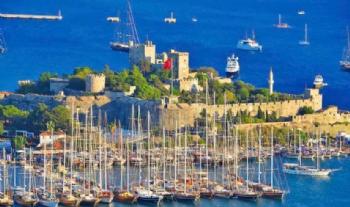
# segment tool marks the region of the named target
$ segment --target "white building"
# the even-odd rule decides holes
[[[39,146],[43,146],[43,144],[52,144],[55,140],[59,139],[63,139],[66,138],[66,134],[62,131],[58,131],[54,132],[53,133],[51,137],[51,132],[49,131],[44,131],[40,133],[39,137],[40,141]]]

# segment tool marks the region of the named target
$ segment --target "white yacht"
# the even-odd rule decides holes
[[[232,77],[239,73],[240,67],[238,60],[238,56],[237,58],[233,53],[232,56],[227,58],[226,74],[228,77]]]
[[[195,22],[193,23],[198,22],[198,19],[196,17],[192,17],[192,22]]]
[[[304,40],[300,40],[299,43],[299,45],[307,46],[311,44],[310,43],[308,39],[308,29],[307,24],[305,24],[304,33]]]
[[[347,26],[347,45],[344,50],[342,58],[339,62],[340,66],[345,70],[350,70],[350,40],[349,29]]]
[[[252,37],[250,38],[246,36],[246,38],[238,41],[236,48],[242,50],[256,51],[260,51],[262,50],[262,46],[255,40],[255,34],[253,30],[252,35]]]
[[[107,21],[112,22],[116,22],[116,23],[120,22],[120,18],[118,17],[112,16],[110,16],[106,18]]]
[[[334,170],[328,169],[320,169],[309,166],[300,166],[299,164],[293,163],[285,163],[283,166],[283,170],[285,173],[292,174],[302,175],[319,176],[328,176]]]
[[[282,22],[282,16],[280,13],[278,16],[278,23],[274,25],[276,27],[282,29],[290,28],[290,25],[287,23]]]
[[[171,16],[169,17],[164,18],[164,22],[170,24],[175,24],[176,22],[176,18],[174,18],[173,13],[174,12],[171,12]]]
[[[298,15],[305,15],[305,11],[303,10],[299,10],[298,13]]]
[[[324,86],[326,86],[329,84],[325,83],[324,84],[324,80],[322,76],[320,75],[316,75],[314,80],[313,84],[315,88],[320,88]]]

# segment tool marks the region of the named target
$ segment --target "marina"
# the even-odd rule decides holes
[[[350,111],[348,75],[350,46],[348,14],[340,10],[348,2],[317,2],[317,9],[312,1],[289,2],[231,1],[216,2],[205,0],[198,2],[176,2],[123,0],[117,4],[112,0],[102,2],[29,0],[25,6],[9,0],[4,0],[0,21],[0,75],[3,79],[0,94],[0,206],[48,207],[109,206],[153,206],[176,207],[199,206],[240,206],[244,207],[267,206],[345,206],[349,205],[350,147]],[[64,20],[60,11],[55,15],[43,15],[56,12],[58,7],[64,11]],[[58,21],[21,21],[26,19]],[[241,35],[253,28],[251,35]]]

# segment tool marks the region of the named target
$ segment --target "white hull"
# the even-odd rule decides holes
[[[329,174],[333,171],[329,169],[320,170],[314,169],[303,170],[287,169],[283,169],[284,174],[285,173],[299,175],[317,176],[326,176],[331,175]]]
[[[46,207],[58,207],[58,203],[60,202],[53,200],[39,200],[38,204],[41,206]]]

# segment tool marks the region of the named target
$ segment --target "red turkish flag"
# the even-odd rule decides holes
[[[163,69],[166,70],[171,70],[172,66],[172,60],[173,59],[169,58],[164,62],[163,67]]]

